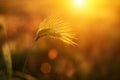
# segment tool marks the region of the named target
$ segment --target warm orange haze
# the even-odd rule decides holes
[[[0,0],[0,80],[120,80],[120,0]]]

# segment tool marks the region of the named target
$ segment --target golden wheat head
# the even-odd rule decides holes
[[[45,36],[47,36],[53,38],[58,39],[65,43],[72,45],[76,45],[76,43],[72,40],[76,38],[75,37],[73,33],[72,32],[71,28],[68,23],[65,23],[61,17],[54,15],[50,15],[52,16],[47,17],[40,25],[37,32],[35,40],[37,40],[42,37]]]

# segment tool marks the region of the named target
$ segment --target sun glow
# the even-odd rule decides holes
[[[77,7],[84,7],[85,5],[85,1],[83,0],[74,0],[74,6]]]

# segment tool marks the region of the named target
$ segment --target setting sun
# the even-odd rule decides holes
[[[74,2],[74,6],[77,7],[83,7],[85,5],[85,1],[83,0],[75,0]]]

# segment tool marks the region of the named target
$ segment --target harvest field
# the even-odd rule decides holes
[[[0,80],[120,80],[120,0],[0,0]]]

